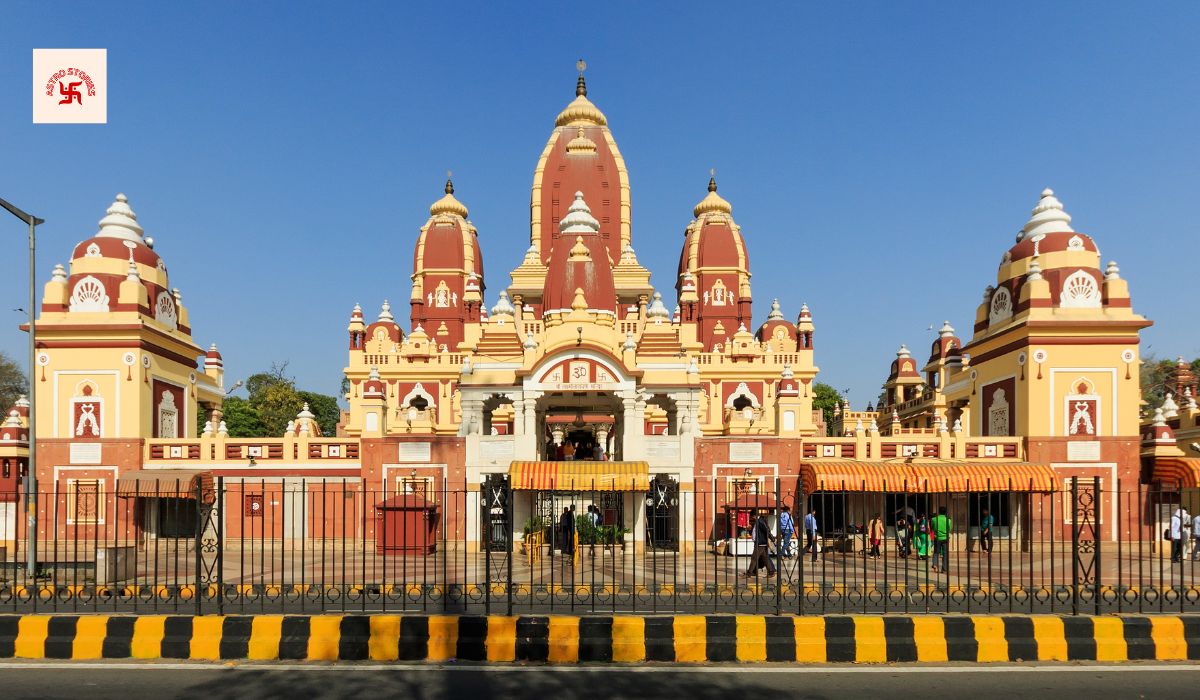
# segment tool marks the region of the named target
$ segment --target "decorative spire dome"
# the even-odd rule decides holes
[[[669,312],[663,303],[661,293],[656,291],[653,296],[653,299],[647,311],[647,317],[654,319],[665,319],[669,318]]]
[[[1028,270],[1027,281],[1034,281],[1043,279],[1041,272],[1041,266],[1036,255],[1030,262]]]
[[[1107,266],[1105,272],[1105,280],[1113,280],[1120,279],[1119,268],[1115,261],[1110,261]]]
[[[565,217],[561,220],[559,225],[561,234],[599,233],[600,227],[599,223],[591,213],[590,209],[585,201],[581,191],[577,191]]]
[[[351,320],[357,320],[361,321],[363,319],[362,310],[360,304],[356,303],[352,309]]]
[[[772,301],[771,311],[768,316],[768,320],[784,320],[784,316],[781,311],[780,305],[777,298]]]
[[[955,334],[955,329],[951,326],[948,320],[945,320],[942,327],[939,330],[939,337],[951,337]]]
[[[112,205],[106,211],[106,216],[99,221],[100,229],[95,237],[116,238],[131,241],[135,243],[146,243],[143,237],[144,231],[137,221],[137,217],[129,205],[125,195],[118,193]]]
[[[902,344],[896,354],[898,358],[907,358],[911,357],[909,350],[906,345],[907,344]]]
[[[505,315],[512,316],[515,312],[515,308],[510,301],[506,290],[500,290],[499,297],[497,303],[491,309],[491,315],[496,316]]]
[[[590,124],[600,126],[606,126],[607,120],[603,113],[591,102],[587,98],[587,90],[584,75],[586,64],[581,58],[576,64],[579,74],[576,86],[576,98],[556,117],[556,126],[563,126],[585,124]]]
[[[430,212],[431,216],[445,215],[455,215],[465,219],[468,215],[468,211],[467,207],[454,197],[454,187],[452,181],[448,176],[444,190],[444,196],[432,204],[430,208]]]
[[[1071,217],[1064,211],[1062,203],[1054,196],[1054,192],[1047,187],[1042,193],[1038,204],[1033,208],[1031,219],[1024,225],[1019,241],[1041,234],[1064,232],[1073,232],[1074,230],[1070,225]]]
[[[1172,393],[1168,392],[1161,407],[1166,418],[1171,419],[1178,417],[1178,406],[1173,397]]]
[[[381,309],[378,318],[378,322],[394,322],[394,317],[392,313],[389,301],[385,299],[381,306]]]
[[[66,284],[68,280],[68,276],[64,267],[62,264],[56,264],[52,273],[52,281],[57,283]]]
[[[807,319],[811,318],[811,313],[809,308],[806,303],[802,303],[801,310],[800,308],[799,318],[803,319]]]
[[[694,208],[694,216],[698,218],[705,213],[716,212],[731,215],[732,207],[729,202],[717,194],[717,187],[714,174],[710,179],[708,186],[708,193]]]
[[[577,133],[576,137],[569,141],[566,147],[567,154],[595,154],[597,151],[597,144],[585,135],[584,127],[580,126]]]

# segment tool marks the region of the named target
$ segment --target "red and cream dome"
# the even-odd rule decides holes
[[[975,328],[1004,325],[1014,315],[1032,306],[1042,305],[1059,308],[1099,308],[1111,305],[1128,305],[1128,298],[1111,300],[1106,297],[1105,278],[1120,279],[1115,262],[1102,272],[1100,253],[1094,240],[1088,235],[1075,231],[1071,224],[1071,218],[1051,189],[1045,189],[1013,246],[1005,252],[997,276],[997,285],[986,290],[984,300],[987,305],[987,315]],[[1048,287],[1048,298],[1022,298],[1022,290],[1029,282],[1042,282]]]
[[[620,259],[624,247],[630,243],[630,196],[627,170],[604,115],[587,97],[587,89],[581,72],[576,89],[576,98],[556,117],[555,126],[535,168],[531,198],[531,243],[538,251],[542,262],[548,264],[554,244],[560,233],[558,225],[572,204],[571,194],[581,191],[600,227],[600,237],[605,247],[604,255],[612,264]]]
[[[615,316],[617,309],[617,299],[611,263],[607,256],[608,249],[600,235],[601,226],[592,214],[582,192],[576,192],[572,204],[559,224],[560,239],[553,249],[543,291],[544,313],[567,312],[579,306],[581,296],[584,309],[611,313]]]
[[[166,267],[162,259],[153,249],[153,239],[144,235],[144,231],[124,194],[118,194],[99,224],[99,231],[92,237],[77,244],[73,250],[69,273],[60,266],[56,267],[47,288],[42,310],[76,313],[140,312],[172,331],[190,332],[178,290],[170,287]],[[135,284],[128,289],[135,290],[122,295],[122,285],[127,282]],[[145,294],[136,291],[137,286],[144,288]]]
[[[443,196],[430,206],[430,217],[421,229],[414,251],[413,287],[410,299],[412,327],[424,326],[438,344],[453,348],[464,339],[464,323],[478,320],[484,292],[482,255],[475,226],[468,220],[468,208],[455,197],[453,182],[447,179]]]
[[[700,322],[699,340],[708,348],[725,342],[734,329],[751,324],[751,300],[749,260],[740,228],[732,218],[732,205],[717,193],[715,178],[710,178],[707,195],[694,207],[694,218],[687,227],[679,264],[676,286],[684,318]]]

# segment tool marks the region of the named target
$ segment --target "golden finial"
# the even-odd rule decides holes
[[[586,62],[581,58],[577,61],[576,65],[579,75],[577,83],[576,94],[578,96],[586,96],[587,92],[584,76],[584,72],[587,66]]]
[[[715,180],[715,168],[710,168],[710,181],[708,185],[708,192],[717,192],[717,186]]]
[[[447,173],[447,181],[445,187],[445,194],[453,194],[454,190],[452,179],[452,171],[448,170]]]

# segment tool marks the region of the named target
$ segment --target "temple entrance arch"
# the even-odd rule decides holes
[[[523,387],[526,396],[536,396],[536,434],[539,438],[538,458],[551,460],[567,458],[604,461],[641,458],[631,447],[629,436],[641,435],[645,403],[641,401],[636,382],[614,358],[598,351],[583,348],[549,355],[524,380]]]

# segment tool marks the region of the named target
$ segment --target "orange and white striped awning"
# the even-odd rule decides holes
[[[1156,457],[1154,463],[1152,474],[1152,482],[1168,487],[1181,488],[1195,488],[1200,487],[1200,459],[1170,456],[1171,457]]]
[[[642,461],[570,461],[512,461],[510,468],[510,488],[521,490],[599,491],[649,491],[649,463]]]
[[[803,488],[806,493],[817,491],[842,491],[908,493],[937,493],[998,491],[1043,492],[1055,490],[1055,476],[1050,466],[1021,462],[982,462],[978,461],[912,462],[889,460],[829,460],[825,461],[806,461],[801,464],[800,473]]]

